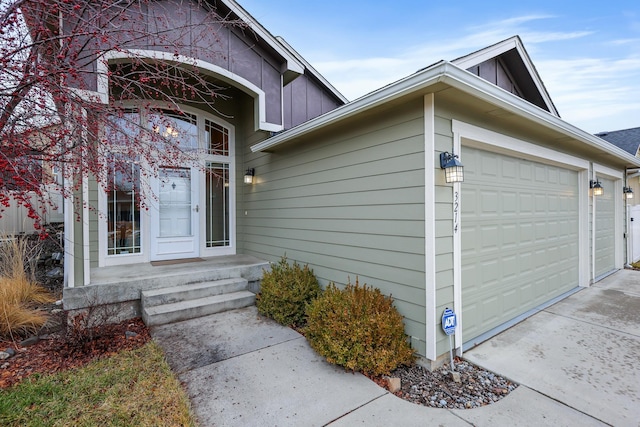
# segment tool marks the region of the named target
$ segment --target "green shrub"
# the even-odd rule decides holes
[[[340,290],[332,282],[319,298],[310,304],[307,310],[308,322],[305,331],[306,337],[312,347],[329,362],[352,370],[374,375],[388,374],[400,365],[410,364],[414,359],[414,353],[407,341],[401,316],[392,304],[392,299],[381,294],[380,290],[365,286],[360,287],[357,278],[355,285],[347,284],[345,290]]]
[[[265,271],[261,283],[261,291],[255,300],[259,313],[267,316],[286,326],[293,326],[302,327],[306,322],[305,311],[308,304],[320,295],[321,289],[313,272],[307,265],[301,268],[297,263],[289,264],[285,256],[276,264],[272,264],[270,272]]]

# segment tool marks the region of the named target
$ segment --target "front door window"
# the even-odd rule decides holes
[[[159,199],[159,237],[184,237],[192,235],[192,217],[191,182],[191,170],[184,168],[160,168],[159,173],[160,186],[158,195]]]
[[[206,171],[206,195],[207,199],[206,210],[206,247],[229,246],[230,242],[229,225],[229,164],[207,162]]]

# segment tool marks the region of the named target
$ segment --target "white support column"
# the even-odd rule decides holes
[[[454,305],[453,309],[457,316],[457,323],[454,335],[455,339],[454,345],[457,356],[462,356],[462,347],[463,343],[462,324],[464,320],[462,314],[462,276],[461,269],[462,258],[461,254],[462,246],[461,240],[462,224],[461,219],[462,207],[461,183],[457,182],[453,184],[453,221],[454,225],[453,236],[453,265],[454,275],[453,279],[454,291]],[[458,132],[454,132],[453,139],[453,152],[458,155],[461,163],[464,164],[464,160],[461,154],[461,137]]]
[[[425,211],[424,223],[425,227],[425,306],[426,316],[425,320],[426,330],[426,357],[430,360],[435,361],[437,357],[436,345],[437,341],[436,328],[437,323],[436,304],[435,241],[435,173],[434,165],[435,151],[435,125],[434,94],[427,94],[424,98],[424,159],[425,185],[424,189]]]
[[[72,192],[72,187],[69,183],[66,175],[63,179],[65,196],[64,201],[64,252],[64,287],[75,287],[74,262],[74,224],[75,220],[74,213],[74,206]]]

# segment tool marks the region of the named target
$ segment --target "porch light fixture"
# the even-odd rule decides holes
[[[590,187],[592,190],[592,194],[595,196],[599,196],[603,194],[604,192],[603,188],[600,182],[600,181],[591,180],[590,183]]]
[[[250,168],[246,170],[244,177],[244,183],[247,184],[253,184],[253,182],[255,174],[255,170],[254,168]]]
[[[623,187],[623,193],[625,197],[625,198],[629,199],[633,198],[633,191],[631,187]]]
[[[452,153],[446,152],[440,153],[440,164],[441,168],[445,170],[445,179],[447,183],[464,182],[464,177],[463,166],[458,159],[458,156]]]

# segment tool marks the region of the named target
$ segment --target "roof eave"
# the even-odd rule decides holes
[[[571,124],[539,107],[528,102],[470,73],[453,65],[442,79],[444,83],[492,103],[508,111],[538,123],[584,143],[592,147],[611,154],[635,167],[640,166],[640,160],[622,149]]]
[[[505,90],[446,61],[442,61],[421,71],[364,96],[334,110],[286,131],[276,135],[250,147],[252,152],[266,151],[320,128],[358,114],[392,100],[441,82],[486,101],[514,114],[537,123],[599,150],[613,155],[631,167],[640,167],[640,159],[594,135],[582,130],[541,108],[532,104]]]
[[[293,128],[271,137],[250,147],[252,152],[266,151],[294,139],[320,128],[342,120],[370,109],[389,101],[437,83],[444,74],[448,63],[443,61],[417,73],[377,90],[313,119],[303,123]]]

